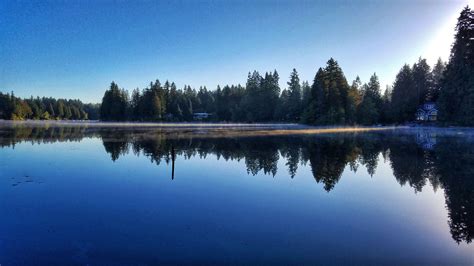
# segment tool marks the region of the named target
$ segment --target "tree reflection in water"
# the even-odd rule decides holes
[[[0,147],[13,147],[18,143],[27,141],[34,143],[50,143],[60,141],[80,141],[84,138],[101,138],[106,151],[114,162],[127,153],[144,154],[152,163],[159,164],[163,162],[172,166],[172,179],[175,179],[175,161],[178,156],[187,159],[195,157],[204,158],[209,155],[214,155],[218,159],[244,161],[249,174],[255,175],[261,172],[273,175],[277,173],[279,159],[285,160],[288,173],[291,178],[295,177],[299,165],[309,164],[315,181],[322,184],[324,189],[329,193],[336,186],[347,166],[350,171],[356,172],[360,165],[365,166],[370,176],[374,175],[380,155],[391,164],[394,176],[400,185],[407,185],[413,188],[415,193],[420,192],[429,183],[436,189],[443,188],[448,212],[451,235],[456,242],[471,242],[474,237],[474,144],[472,137],[454,136],[448,134],[434,135],[429,133],[427,138],[422,137],[420,142],[420,132],[400,131],[361,133],[350,133],[292,136],[232,137],[205,137],[199,134],[154,129],[140,130],[73,126],[49,127],[27,127],[19,126],[0,129]],[[421,136],[428,135],[423,131]]]

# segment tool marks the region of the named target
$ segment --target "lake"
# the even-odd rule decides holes
[[[358,132],[313,130],[299,126],[245,125],[226,126],[220,125],[173,125],[169,126],[67,123],[1,123],[0,131],[0,265],[105,265],[210,264],[371,265],[474,264],[474,132],[461,129],[398,128],[394,129],[377,128]]]

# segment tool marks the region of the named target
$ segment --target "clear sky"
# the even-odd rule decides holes
[[[426,57],[432,64],[439,56],[447,61],[457,16],[465,5],[474,6],[474,0],[435,0],[287,1],[116,1],[20,1],[0,0],[0,91],[14,91],[17,96],[49,96],[65,98],[78,98],[86,102],[99,102],[112,80],[127,89],[142,88],[155,79],[175,81],[179,88],[186,84],[197,88],[202,84],[213,90],[219,84],[245,84],[247,73],[254,69],[262,72],[276,70],[280,73],[280,86],[285,88],[291,68],[297,68],[302,80],[312,80],[317,69],[333,56],[339,62],[350,82],[358,75],[366,82],[374,71],[379,75],[382,85],[392,84],[397,72],[404,63],[414,63],[419,56]]]

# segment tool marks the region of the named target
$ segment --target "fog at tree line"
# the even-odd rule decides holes
[[[415,114],[419,105],[428,102],[437,102],[439,109],[439,119],[442,124],[474,126],[474,12],[469,7],[465,7],[460,14],[456,28],[455,42],[452,47],[449,62],[445,63],[440,60],[431,68],[422,57],[412,65],[405,64],[400,70],[392,86],[382,89],[375,73],[370,77],[369,83],[363,84],[358,76],[350,85],[338,63],[334,58],[328,60],[326,66],[318,69],[312,82],[301,81],[295,68],[290,74],[286,90],[279,87],[280,75],[276,70],[262,74],[256,71],[249,73],[245,86],[237,85],[218,86],[214,91],[204,87],[197,89],[186,86],[181,89],[176,88],[175,83],[167,81],[162,84],[158,79],[142,90],[138,88],[129,93],[113,81],[105,93],[101,104],[84,104],[80,101],[48,98],[39,98],[22,99],[15,97],[13,93],[0,94],[0,119],[22,120],[27,119],[57,119],[119,121],[192,121],[194,113],[203,112],[211,114],[209,121],[230,122],[297,122],[316,125],[365,125],[403,123],[415,120]]]

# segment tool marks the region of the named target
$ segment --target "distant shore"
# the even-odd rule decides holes
[[[289,129],[348,129],[377,128],[393,128],[396,126],[356,126],[338,125],[316,126],[294,123],[286,123],[270,122],[254,123],[210,122],[141,122],[131,121],[133,122],[125,121],[121,122],[117,121],[82,120],[4,120],[0,120],[0,125],[46,125],[69,126],[84,126],[107,127],[148,127],[171,128],[175,127],[178,128],[197,127],[204,128],[253,128]]]
[[[398,134],[430,134],[449,136],[465,135],[474,136],[474,128],[458,127],[414,126],[357,126],[353,127],[347,126],[313,126],[300,124],[282,123],[257,123],[253,124],[239,123],[189,123],[185,122],[175,123],[128,122],[77,121],[65,120],[48,120],[44,121],[38,120],[14,121],[10,120],[0,120],[0,129],[17,128],[42,128],[46,129],[57,128],[83,128],[87,130],[97,131],[104,130],[115,130],[124,132],[128,132],[132,131],[143,135],[142,137],[149,137],[153,138],[156,134],[162,134],[168,137],[252,137],[279,136],[307,136],[321,134],[348,133],[381,132],[395,132]]]

